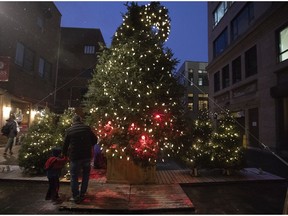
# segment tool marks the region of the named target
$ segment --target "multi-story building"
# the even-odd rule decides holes
[[[182,79],[186,90],[185,94],[184,99],[187,105],[187,110],[189,117],[193,120],[197,119],[200,111],[204,110],[208,110],[208,85],[209,85],[208,81],[208,77],[206,69],[208,62],[203,62],[185,61],[179,69],[177,73],[182,76],[181,81]]]
[[[208,2],[208,65],[207,69],[209,76],[209,96],[211,96],[218,106],[211,104],[211,109],[216,112],[221,111],[219,107],[230,109],[237,118],[240,126],[247,138],[248,147],[257,151],[266,146],[280,154],[284,155],[288,150],[288,12],[288,2],[270,2]]]
[[[55,83],[58,60],[58,51],[60,40],[60,27],[61,15],[53,2],[0,2],[0,127],[4,124],[6,119],[12,114],[16,115],[21,123],[22,128],[27,127],[33,116],[33,110],[40,107],[53,106],[53,92],[55,89]]]
[[[100,29],[70,28],[65,28],[61,27],[61,43],[60,48],[59,69],[57,83],[56,101],[57,109],[60,112],[69,107],[80,108],[83,97],[87,90],[88,80],[92,77],[93,69],[95,68],[97,61],[97,56],[99,53],[101,48],[101,44],[105,47],[105,43]]]

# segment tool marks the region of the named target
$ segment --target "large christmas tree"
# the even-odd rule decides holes
[[[99,63],[96,67],[93,78],[90,83],[84,104],[86,112],[90,113],[89,123],[97,128],[97,133],[101,140],[101,144],[108,150],[111,146],[117,145],[122,153],[117,149],[112,156],[123,155],[123,154],[144,166],[155,164],[156,160],[160,154],[167,156],[178,151],[180,144],[176,143],[179,137],[183,135],[183,108],[181,102],[184,88],[179,83],[173,74],[177,62],[170,49],[164,47],[164,44],[168,37],[170,29],[170,19],[168,15],[168,10],[159,3],[154,2],[150,4],[141,6],[136,3],[127,3],[127,12],[123,17],[123,22],[114,35],[111,47],[103,51],[99,58]]]

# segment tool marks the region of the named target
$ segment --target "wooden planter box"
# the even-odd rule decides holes
[[[156,181],[156,166],[150,167],[145,168],[137,165],[132,161],[128,160],[125,158],[122,159],[110,157],[111,158],[107,158],[107,171],[106,176],[108,184],[109,183],[119,183],[136,184],[140,184],[155,183]]]

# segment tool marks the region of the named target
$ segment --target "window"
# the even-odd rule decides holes
[[[44,79],[51,80],[52,76],[52,72],[51,74],[52,68],[52,64],[45,60],[46,59],[40,58],[39,61],[39,67],[38,72],[40,77]]]
[[[16,64],[20,66],[23,66],[24,56],[24,45],[18,42],[17,43],[16,49],[15,64]]]
[[[236,39],[241,35],[246,32],[251,23],[254,18],[254,9],[253,2],[249,2],[237,16],[232,20],[231,25],[231,39],[232,41]]]
[[[37,25],[41,31],[42,33],[44,29],[44,19],[41,17],[37,17]]]
[[[230,6],[232,5],[232,2],[221,2],[213,13],[214,22],[214,26],[216,26],[225,14]]]
[[[279,60],[280,62],[284,61],[288,59],[288,25],[287,27],[280,31],[279,36]]]
[[[34,69],[34,52],[31,50],[27,48],[25,48],[24,59],[24,63],[23,65],[24,69],[30,72],[32,72]]]
[[[193,111],[193,102],[189,102],[188,105],[188,109],[191,111]]]
[[[203,86],[203,79],[204,78],[200,77],[198,79],[198,84],[199,86]]]
[[[202,86],[208,86],[209,84],[208,79],[208,75],[206,74],[199,74],[199,81],[201,78]]]
[[[232,80],[233,84],[237,83],[237,82],[241,81],[241,56],[232,61]]]
[[[214,76],[214,92],[216,92],[220,90],[220,72],[219,71],[215,73]]]
[[[191,111],[193,111],[193,93],[188,93],[188,109]]]
[[[91,45],[88,45],[84,46],[84,54],[95,54],[95,46]]]
[[[189,73],[188,75],[188,79],[190,83],[191,86],[193,86],[193,73]]]
[[[204,98],[208,98],[208,94],[202,93],[204,94],[200,93],[202,94],[198,94],[199,99],[202,98],[203,99]]]
[[[256,46],[254,46],[246,52],[245,53],[245,76],[247,77],[251,76],[255,74],[257,74],[257,50]]]
[[[45,71],[44,73],[45,60],[41,58],[39,60],[39,68],[38,73],[39,71],[39,76],[42,78],[44,78]]]
[[[34,56],[35,56],[34,52],[23,45],[22,43],[18,42],[17,41],[16,49],[15,64],[16,64],[24,68],[26,71],[31,72],[34,70]]]
[[[208,100],[199,100],[198,102],[199,110],[207,110],[208,108]]]
[[[225,29],[218,37],[214,42],[213,45],[214,57],[216,57],[224,51],[228,45],[228,39],[227,28],[225,28]]]
[[[229,68],[229,65],[226,65],[222,70],[222,87],[223,89],[229,86],[230,84]]]

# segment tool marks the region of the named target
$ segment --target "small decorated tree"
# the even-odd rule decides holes
[[[57,141],[58,146],[63,146],[64,142],[65,134],[66,130],[71,126],[73,122],[72,121],[73,117],[76,113],[74,108],[69,108],[63,111],[65,112],[61,115],[60,114],[59,120],[57,124],[57,128],[55,132],[55,137]],[[64,177],[67,179],[70,179],[70,162],[66,163],[65,170],[64,168],[63,173],[65,173]]]
[[[57,142],[58,145],[61,146],[63,145],[64,138],[67,127],[68,129],[72,124],[72,119],[75,114],[75,109],[73,108],[69,108],[65,110],[63,114],[59,115],[59,119],[57,123],[57,128],[55,132],[55,134]]]
[[[212,126],[212,122],[208,111],[204,111],[199,114],[198,119],[195,120],[193,125],[192,134],[192,143],[188,151],[187,152],[187,158],[191,165],[194,169],[205,168],[211,167],[211,155],[212,147],[211,140],[213,128]],[[197,175],[196,170],[194,170],[194,174]]]
[[[57,142],[54,135],[55,134],[56,126],[57,116],[46,109],[36,115],[33,124],[29,129],[19,151],[18,162],[19,160],[19,166],[23,168],[25,172],[32,174],[39,174],[44,172],[44,165],[47,158],[51,155],[51,151],[53,147],[57,146]]]
[[[243,147],[241,142],[242,140],[237,129],[235,120],[228,112],[223,114],[221,119],[219,119],[218,125],[212,137],[213,149],[212,154],[212,158],[214,161],[214,166],[220,168],[227,170],[233,169],[242,168],[243,164]]]
[[[72,118],[75,113],[73,109],[69,109],[64,111],[63,115],[57,115],[46,109],[37,114],[34,121],[32,125],[29,129],[19,151],[19,155],[18,159],[20,167],[24,168],[24,171],[31,174],[40,174],[44,173],[44,165],[46,161],[51,155],[51,151],[53,147],[62,147],[65,133],[66,129],[71,126],[72,122]]]

